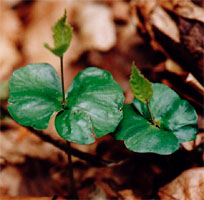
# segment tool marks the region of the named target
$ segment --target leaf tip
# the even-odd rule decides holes
[[[67,12],[65,8],[64,13],[64,15],[60,18],[57,21],[53,27],[51,28],[53,33],[54,46],[53,48],[48,45],[49,44],[44,44],[44,47],[51,51],[53,53],[57,56],[60,57],[65,53],[68,48],[69,47],[72,36],[72,32],[73,28],[67,23],[66,24]]]
[[[144,77],[144,76],[136,66],[134,60],[132,63],[132,70],[130,78],[130,84],[131,90],[135,97],[136,98],[144,103],[151,100],[153,92],[152,87],[152,83]]]

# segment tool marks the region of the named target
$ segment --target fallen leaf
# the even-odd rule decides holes
[[[151,22],[153,26],[155,26],[161,31],[165,34],[167,35],[176,42],[180,42],[180,37],[178,28],[176,24],[166,12],[164,9],[158,6],[153,10],[153,11],[150,17],[150,22]]]
[[[6,195],[13,196],[17,196],[19,191],[21,179],[21,177],[20,173],[15,167],[11,166],[7,166],[5,169],[1,170],[0,175],[0,199],[2,199],[1,196]]]
[[[170,200],[174,199],[179,200],[185,200],[183,199],[190,200],[203,200],[204,194],[204,167],[199,167],[197,168],[189,169],[185,171],[181,174],[175,179],[168,184],[161,188],[160,189],[158,194],[162,200]]]
[[[204,133],[200,133],[198,134],[197,135],[195,141],[190,141],[182,143],[182,145],[187,151],[191,151],[203,143],[204,143]]]
[[[21,56],[16,48],[15,44],[12,42],[7,38],[3,36],[0,39],[0,72],[1,70],[0,77],[0,81],[6,80],[11,74],[13,70],[14,67],[20,62],[21,58]]]
[[[118,199],[125,200],[141,200],[141,198],[135,196],[134,192],[132,192],[134,191],[130,189],[126,189],[124,190],[120,190],[118,193],[120,194],[121,198]]]
[[[166,70],[179,76],[184,76],[189,72],[184,71],[180,65],[171,59],[167,59],[165,63],[165,68]]]
[[[186,78],[185,81],[185,82],[195,88],[200,94],[204,96],[204,88],[196,78],[190,73],[189,73]]]
[[[162,1],[164,0],[159,0],[159,4],[166,9],[167,9],[177,14],[189,19],[200,20],[198,21],[204,22],[204,15],[203,8],[200,7],[196,5],[190,0],[180,1],[182,0],[168,0]]]
[[[112,19],[111,11],[109,7],[105,5],[93,3],[88,3],[83,6],[83,9],[78,10],[77,15],[76,21],[80,28],[79,34],[81,38],[82,45],[87,49],[94,49],[102,51],[106,51],[112,48],[116,43],[116,33],[115,26]]]

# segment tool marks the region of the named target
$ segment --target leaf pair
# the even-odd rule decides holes
[[[130,82],[132,91],[135,96],[133,104],[125,105],[123,109],[124,113],[124,117],[114,135],[116,139],[125,141],[126,148],[136,152],[152,152],[160,154],[171,154],[179,148],[179,143],[194,140],[198,131],[197,122],[197,115],[193,107],[185,100],[181,100],[180,98],[173,90],[162,84],[157,83],[153,84],[143,77],[133,64],[133,69]],[[149,109],[153,118],[153,123],[150,116]],[[148,111],[147,103],[149,107]]]
[[[8,109],[12,117],[20,124],[24,126],[30,126],[39,129],[43,129],[47,128],[50,118],[53,116],[54,112],[59,112],[56,117],[55,124],[57,130],[60,136],[67,140],[82,144],[88,144],[95,141],[94,134],[98,137],[100,137],[110,132],[113,132],[123,117],[121,110],[124,99],[122,88],[115,82],[109,72],[93,67],[85,69],[76,76],[69,89],[66,97],[67,103],[64,109],[62,105],[62,91],[59,77],[56,71],[51,65],[43,63],[38,64],[30,64],[27,66],[16,70],[13,74],[10,81],[10,93]]]

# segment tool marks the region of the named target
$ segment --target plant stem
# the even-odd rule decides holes
[[[64,77],[63,64],[63,56],[61,56],[60,59],[61,74],[61,83],[62,87],[63,101],[62,105],[64,108],[65,103],[66,99],[65,101],[65,96],[64,83]]]
[[[77,191],[76,190],[74,178],[73,173],[73,168],[71,154],[71,149],[70,142],[67,141],[68,159],[68,166],[69,176],[70,180],[71,188],[70,198],[77,199],[78,199]]]
[[[151,113],[149,106],[149,102],[147,100],[146,103],[147,109],[151,119],[152,124],[156,125],[155,124]]]
[[[67,147],[68,163],[68,168],[70,181],[71,187],[70,197],[74,199],[78,199],[77,191],[76,190],[74,178],[73,173],[72,158],[71,159],[72,154],[71,149],[70,142],[67,141]],[[62,87],[63,101],[62,106],[64,107],[66,102],[65,97],[64,83],[64,79],[63,62],[63,54],[60,58],[61,75],[61,83]]]

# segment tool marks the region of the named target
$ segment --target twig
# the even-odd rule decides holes
[[[110,161],[104,160],[95,155],[88,153],[80,151],[72,147],[71,146],[72,155],[86,161],[92,165],[92,166],[99,167],[103,167],[112,166],[115,164],[119,164],[112,161]],[[67,153],[68,153],[67,144],[63,140],[59,140],[55,139],[42,131],[34,129],[31,127],[24,127],[34,134],[41,138],[42,140],[51,144],[63,151]],[[10,116],[9,112],[1,105],[1,112],[2,112],[7,115]]]
[[[90,163],[94,166],[99,167],[105,167],[109,165],[114,163],[111,161],[104,160],[99,158],[98,156],[91,154],[80,151],[72,147],[71,146],[72,155],[86,161]],[[44,133],[44,132],[34,129],[31,127],[25,127],[33,133],[41,138],[42,140],[51,144],[65,152],[68,153],[68,151],[67,147],[66,142],[59,140],[54,139],[54,138],[49,135]]]

